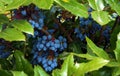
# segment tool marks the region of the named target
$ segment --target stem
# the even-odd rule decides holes
[[[120,21],[120,16],[118,16],[118,18],[117,16],[114,24],[110,33],[113,33],[114,30],[117,25]]]
[[[101,42],[102,44],[103,38],[102,34],[105,27],[106,26],[103,26],[100,31],[99,42],[98,40],[97,45],[100,45]]]

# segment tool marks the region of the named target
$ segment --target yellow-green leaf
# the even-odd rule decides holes
[[[24,20],[13,20],[15,21],[11,22],[12,26],[13,26],[19,30],[29,34],[32,34],[33,36],[33,31],[34,33],[33,28],[31,25],[31,24]]]
[[[104,7],[104,3],[103,0],[88,0],[89,4],[93,9],[98,11],[103,10],[105,6]]]
[[[86,38],[87,42],[87,44],[91,49],[93,52],[94,53],[98,56],[105,59],[109,59],[109,57],[107,53],[102,49],[98,47],[88,38]]]
[[[120,32],[117,37],[116,48],[114,51],[116,59],[120,64]]]
[[[77,76],[84,76],[85,74],[86,73],[97,70],[101,68],[106,65],[109,61],[110,60],[106,60],[102,58],[98,57],[86,63],[82,63],[80,64],[78,69],[75,73],[74,75]]]
[[[77,16],[84,17],[86,17],[87,19],[88,15],[87,8],[82,4],[81,4],[75,0],[54,0],[54,1],[63,7],[67,10],[71,12],[73,14]]]
[[[20,31],[14,28],[8,28],[6,29],[1,32],[0,33],[0,38],[2,38],[8,41],[25,41],[25,37],[23,33]]]
[[[92,14],[92,18],[101,25],[104,25],[110,22],[112,20],[110,20],[108,12],[102,11],[93,11]]]
[[[29,76],[26,74],[22,71],[12,71],[13,75],[14,76]]]
[[[33,0],[33,3],[40,8],[45,9],[50,9],[54,1],[55,0]]]

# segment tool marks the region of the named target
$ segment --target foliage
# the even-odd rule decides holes
[[[120,0],[16,0],[0,0],[0,75],[3,76],[60,76],[97,76],[95,75],[104,76],[120,76],[120,32],[119,28],[120,22]]]

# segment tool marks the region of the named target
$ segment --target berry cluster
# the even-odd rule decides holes
[[[44,24],[45,15],[44,14],[42,11],[42,9],[41,11],[38,7],[34,6],[25,6],[27,7],[22,7],[18,10],[14,10],[14,14],[13,18],[16,19],[24,19],[28,20],[33,27],[34,28],[36,28],[40,30],[43,28]]]
[[[107,27],[103,30],[102,34],[104,37],[107,43],[110,42],[110,34],[111,28],[109,26],[105,26]]]
[[[87,19],[83,18],[79,18],[79,24],[80,24],[79,28],[75,28],[76,37],[80,39],[82,42],[85,38],[85,36],[89,36],[88,37],[93,34],[94,34],[98,31],[100,31],[102,27],[94,21],[91,17],[91,15],[89,15],[89,17]]]
[[[66,38],[64,38],[61,36],[58,37],[58,39],[53,38],[51,35],[46,36],[46,34],[45,36],[41,30],[43,29],[45,16],[42,10],[41,10],[35,6],[34,7],[32,6],[29,6],[21,8],[19,10],[15,10],[18,12],[15,13],[15,17],[16,19],[20,19],[20,17],[17,17],[20,15],[22,20],[22,18],[29,20],[27,21],[33,26],[34,30],[34,36],[30,35],[26,35],[29,37],[27,38],[33,38],[33,47],[32,52],[33,56],[32,60],[32,64],[38,64],[42,65],[42,66],[47,72],[51,72],[56,66],[57,68],[57,57],[59,53],[63,51],[63,50],[67,48],[67,43],[65,42],[67,42]],[[49,29],[44,31],[49,32],[47,33],[51,34],[55,31],[52,29],[53,30]],[[33,9],[30,9],[31,8]],[[29,13],[30,12],[32,13]]]
[[[110,33],[110,29],[111,28],[107,27],[104,29],[96,22],[92,19],[91,14],[90,14],[92,10],[91,8],[88,10],[89,16],[88,18],[82,18],[80,17],[78,18],[79,22],[79,26],[74,29],[74,28],[71,24],[71,23],[75,24],[73,23],[77,20],[75,20],[75,16],[70,13],[71,12],[61,10],[59,9],[55,11],[53,11],[54,8],[51,9],[51,12],[57,13],[56,14],[53,21],[51,20],[45,21],[45,20],[47,16],[45,12],[45,11],[42,10],[38,8],[34,5],[30,5],[30,6],[21,7],[19,10],[15,10],[14,13],[14,19],[25,19],[31,24],[34,29],[34,36],[30,35],[27,35],[28,39],[28,42],[31,38],[32,40],[33,41],[29,41],[33,44],[32,51],[32,58],[31,63],[35,65],[39,64],[40,65],[46,70],[44,71],[50,72],[59,65],[58,64],[57,58],[59,54],[63,52],[67,47],[67,39],[62,36],[58,36],[58,38],[52,37],[59,34],[66,35],[70,35],[65,37],[68,37],[68,41],[70,38],[72,42],[71,36],[72,35],[67,32],[72,29],[72,32],[70,33],[75,33],[76,37],[80,39],[82,41],[84,41],[86,36],[90,37],[90,38],[94,37],[92,36],[98,33],[96,32],[101,32],[102,36],[107,40],[109,41],[110,37],[109,31]],[[69,26],[69,23],[71,26],[70,30],[69,28],[67,30],[67,25]],[[54,25],[51,27],[48,27],[50,22],[52,24],[49,26]],[[48,26],[43,26],[46,24]],[[62,24],[66,26],[61,26]]]
[[[66,38],[64,38],[61,36],[58,37],[58,39],[53,38],[51,35],[45,36],[46,35],[43,36],[37,40],[35,44],[34,43],[32,52],[34,56],[33,57],[32,63],[35,64],[42,64],[43,68],[47,71],[49,72],[52,71],[56,66],[57,68],[57,59],[56,58],[60,52],[61,52],[65,49],[67,48],[67,42]]]
[[[82,41],[84,41],[86,36],[91,37],[99,32],[99,33],[102,32],[102,36],[106,39],[104,40],[110,40],[110,32],[109,34],[110,30],[110,27],[106,26],[108,27],[105,27],[105,29],[102,29],[102,26],[98,24],[98,23],[93,20],[90,13],[91,13],[92,9],[91,8],[88,10],[89,16],[88,18],[79,18],[79,27],[75,28],[74,32],[75,32],[77,38],[78,38]]]
[[[35,13],[32,13],[32,17],[31,15],[32,19],[29,20],[29,21],[33,27],[34,28],[36,28],[40,30],[43,28],[44,24],[44,19],[45,17],[42,11],[41,13],[41,10],[38,10],[36,9],[34,10],[39,12]],[[36,6],[36,8],[37,8],[37,7]]]
[[[67,49],[66,39],[61,36],[58,37],[58,39],[52,39],[52,36],[50,35],[46,36],[42,36],[44,37],[38,39],[37,45],[37,49],[40,51],[41,50],[45,51],[48,50],[53,50],[55,53],[57,50],[61,51],[65,49],[66,47]],[[47,50],[47,48],[48,48],[48,49]]]

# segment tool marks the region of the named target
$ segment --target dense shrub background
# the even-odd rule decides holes
[[[120,4],[120,0],[16,0],[0,0],[0,76],[57,76],[119,76],[120,74],[120,36],[120,9],[119,11]]]

